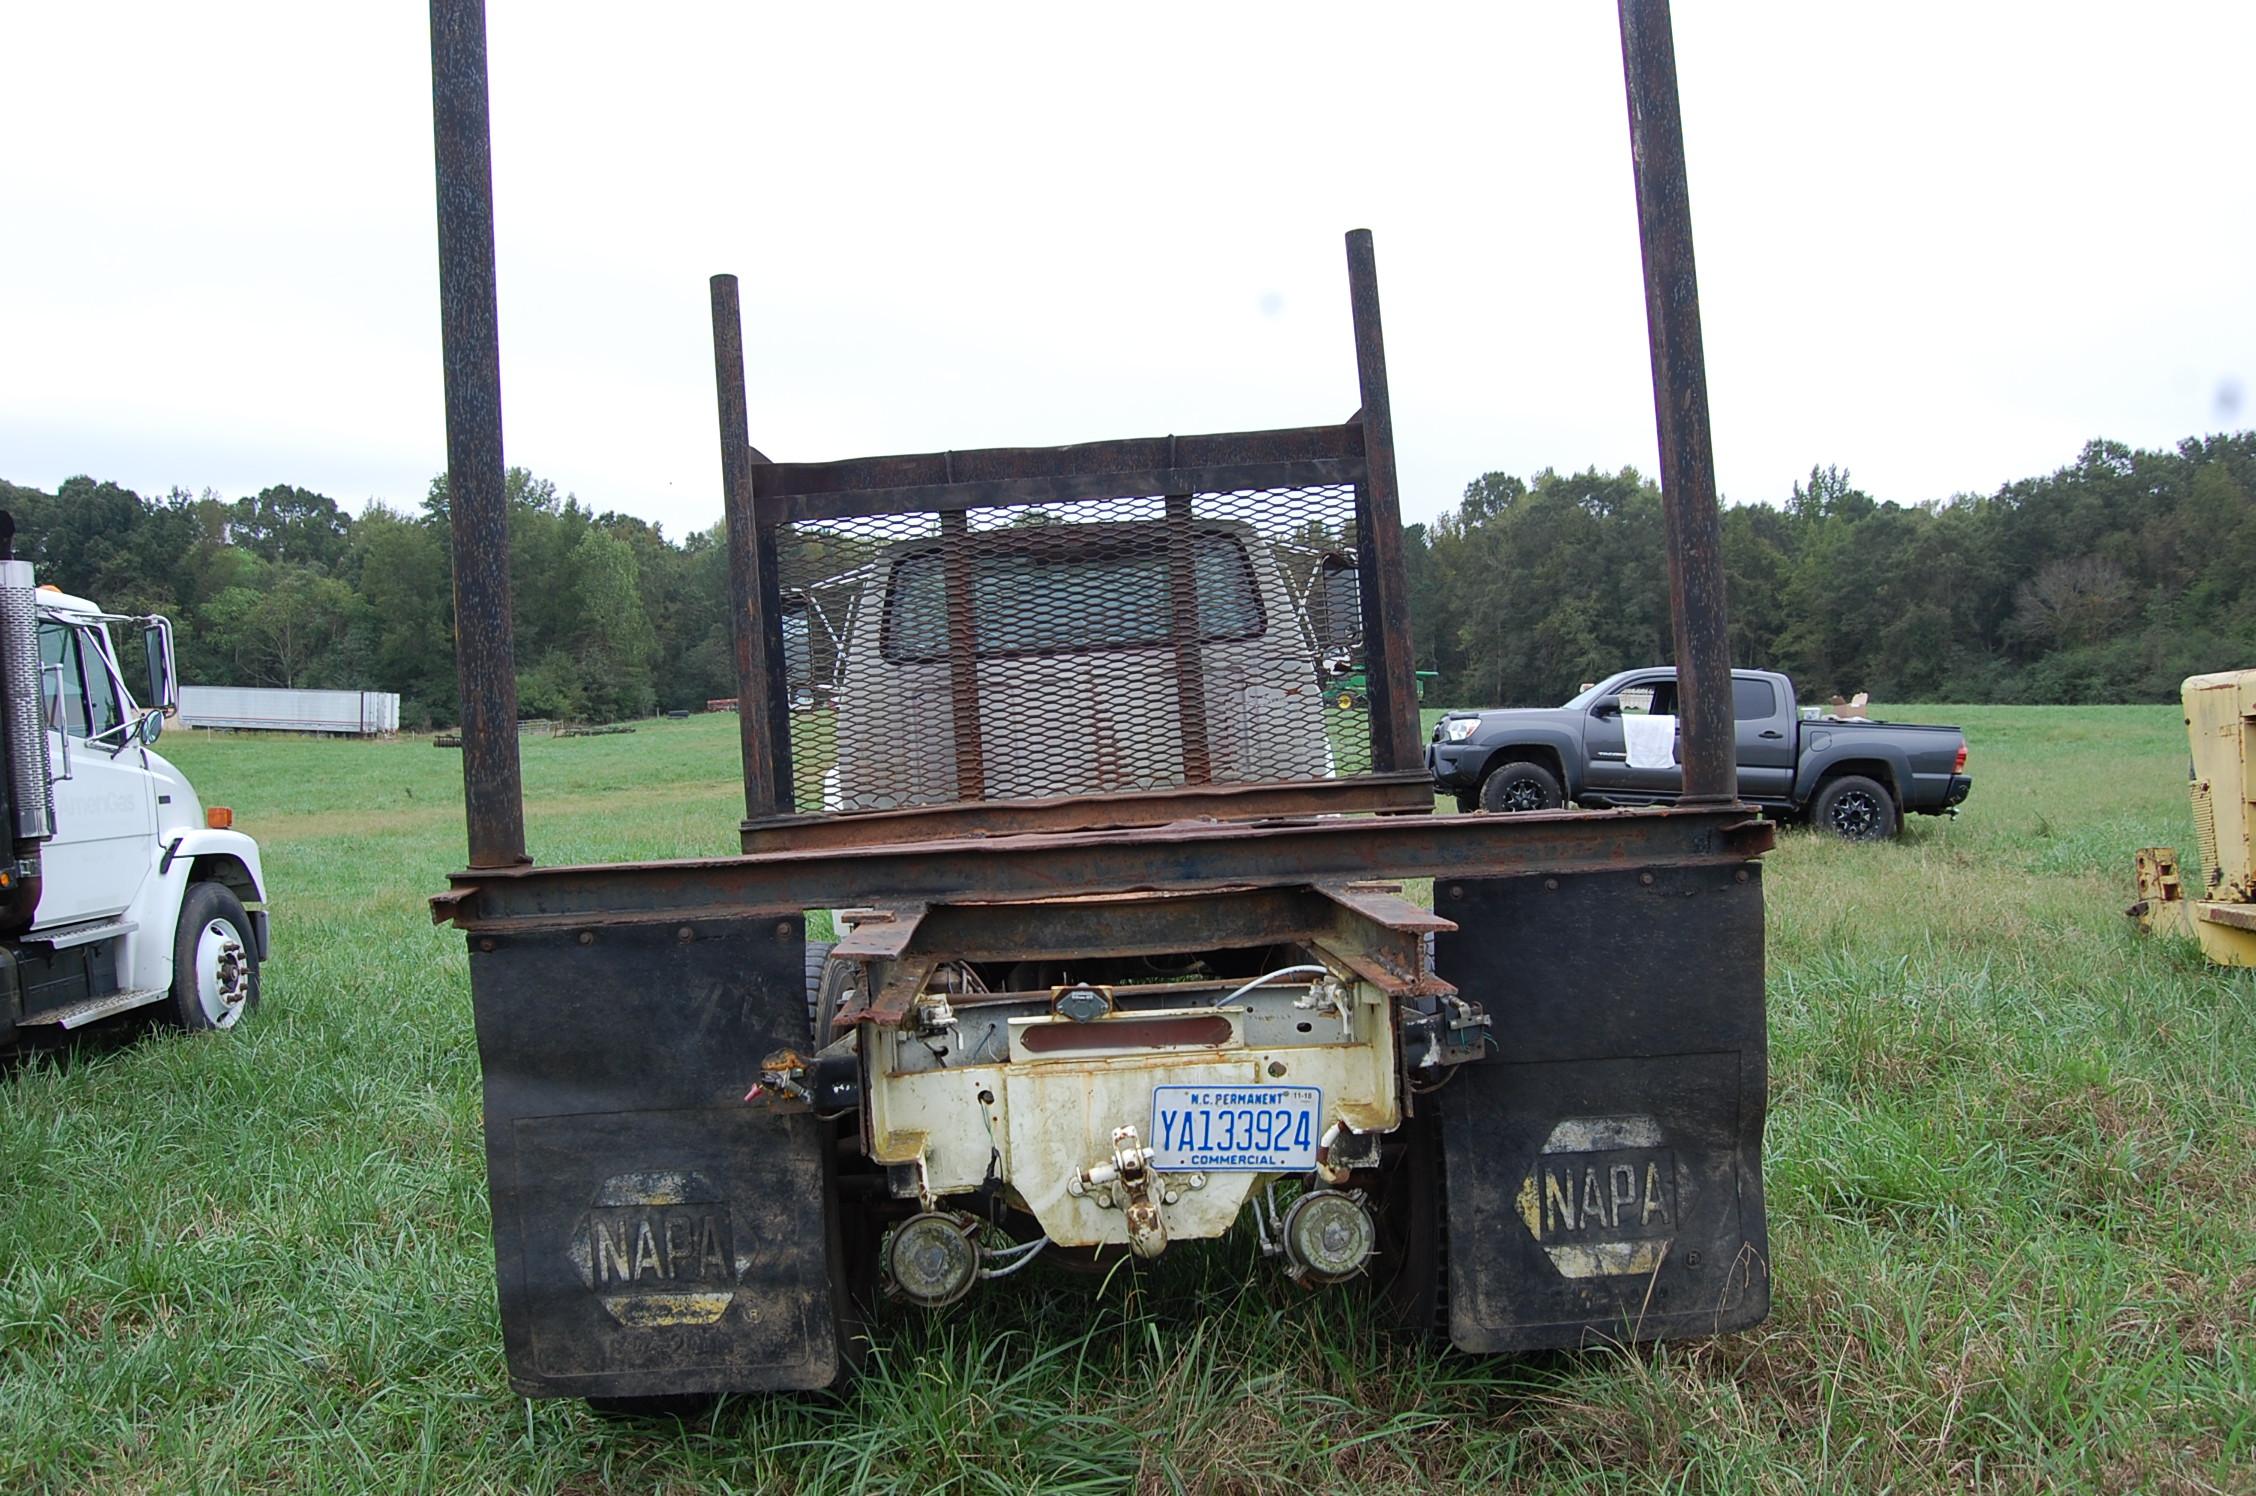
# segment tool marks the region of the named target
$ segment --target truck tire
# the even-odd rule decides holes
[[[1423,1341],[1446,1333],[1448,1259],[1441,1137],[1438,1123],[1439,1097],[1429,1093],[1382,1148],[1390,1157],[1380,1179],[1374,1208],[1379,1227],[1379,1248],[1370,1274],[1383,1321],[1408,1338]],[[1430,931],[1422,939],[1425,975],[1434,975],[1437,940]]]
[[[834,1292],[833,1307],[839,1321],[841,1357],[833,1392],[843,1392],[860,1372],[868,1342],[868,1325],[875,1315],[881,1294],[880,1253],[884,1224],[862,1199],[839,1191],[836,1177],[829,1182],[834,1199],[828,1248]],[[821,1051],[834,1037],[831,1024],[856,973],[854,962],[831,958],[836,942],[808,941],[805,947],[806,1000],[812,1053]],[[678,1416],[672,1408],[659,1408],[658,1416]],[[629,1416],[646,1416],[643,1409],[631,1409]]]
[[[841,1008],[846,994],[858,974],[856,963],[832,958],[835,942],[811,941],[806,944],[805,973],[809,1030],[814,1049],[819,1051],[837,1036],[831,1025]]]
[[[1810,818],[1815,828],[1851,841],[1875,841],[1893,838],[1900,826],[1900,812],[1888,789],[1877,781],[1858,775],[1844,775],[1826,782],[1811,803]]]
[[[1558,779],[1541,764],[1520,760],[1505,763],[1489,773],[1482,783],[1479,794],[1480,809],[1492,813],[1509,813],[1562,808],[1565,797]]]
[[[822,1046],[828,1016],[821,1008],[823,980],[835,942],[809,940],[805,942],[805,983],[808,1030],[817,1049]]]
[[[1378,1250],[1371,1268],[1372,1287],[1383,1322],[1409,1339],[1424,1340],[1446,1332],[1447,1242],[1440,1132],[1434,1116],[1435,1100],[1420,1101],[1421,1114],[1406,1119],[1393,1137],[1393,1155],[1379,1182],[1375,1210],[1379,1228]]]
[[[260,983],[258,958],[252,923],[235,894],[222,883],[201,881],[189,884],[176,929],[170,1015],[176,1026],[193,1032],[230,1029],[258,1005]]]

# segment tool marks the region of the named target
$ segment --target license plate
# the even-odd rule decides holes
[[[1321,1090],[1315,1087],[1267,1086],[1161,1086],[1154,1089],[1151,1145],[1155,1151],[1152,1167],[1164,1171],[1238,1172],[1301,1172],[1313,1168],[1320,1131]]]

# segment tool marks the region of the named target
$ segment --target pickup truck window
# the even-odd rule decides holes
[[[1739,721],[1765,720],[1778,715],[1776,690],[1773,684],[1766,680],[1734,677],[1733,686],[1734,718]]]
[[[1646,681],[1623,687],[1619,694],[1623,713],[1629,715],[1672,715],[1675,711],[1675,685],[1673,681],[1664,679],[1656,681]]]
[[[1162,646],[1170,642],[1170,561],[1164,550],[1148,547],[1031,545],[969,557],[976,652],[980,658]],[[909,553],[896,564],[887,599],[882,653],[891,662],[918,663],[941,661],[949,654],[944,558],[937,548]],[[1200,643],[1259,638],[1266,622],[1245,551],[1232,536],[1207,532],[1195,536],[1193,560]]]

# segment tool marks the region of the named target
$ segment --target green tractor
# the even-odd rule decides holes
[[[1326,685],[1328,703],[1341,710],[1365,710],[1369,704],[1365,669],[1359,661],[1328,679]],[[1438,678],[1438,671],[1421,671],[1414,672],[1417,699],[1422,703],[1426,696],[1429,683]]]

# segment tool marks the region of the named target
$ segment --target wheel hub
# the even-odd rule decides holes
[[[232,926],[222,920],[212,920],[202,930],[197,943],[197,994],[207,1019],[216,1027],[228,1027],[240,1017],[249,995],[250,964],[246,950]]]
[[[1867,794],[1853,793],[1841,797],[1833,807],[1832,820],[1836,829],[1846,836],[1858,838],[1871,834],[1877,820],[1877,809]]]

